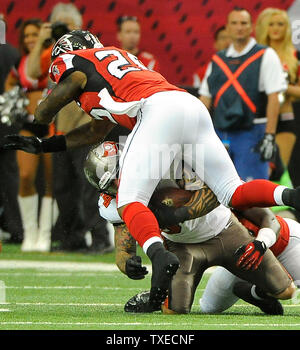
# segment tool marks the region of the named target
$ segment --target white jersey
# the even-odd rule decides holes
[[[169,234],[165,232],[162,232],[162,235],[171,241],[181,243],[200,243],[208,240],[214,237],[220,233],[227,225],[231,215],[231,210],[222,205],[221,205],[206,215],[202,217],[191,220],[186,221],[180,224],[181,229],[180,233],[173,234]]]
[[[181,229],[180,233],[173,234],[162,232],[162,235],[171,241],[183,243],[198,243],[206,241],[218,235],[225,227],[227,225],[231,215],[231,210],[220,204],[219,206],[206,215],[202,217],[186,221],[180,224]],[[124,223],[118,213],[116,199],[105,195],[101,195],[98,203],[100,216],[112,223]],[[190,172],[185,172],[185,190],[194,190],[199,189],[203,186],[203,182],[190,176]],[[169,180],[161,180],[157,188],[171,187],[178,187],[176,183],[172,180],[168,179]]]
[[[200,300],[200,304],[202,312],[207,313],[219,313],[225,311],[238,301],[238,297],[232,293],[232,288],[240,279],[227,270],[223,267],[219,266],[212,274],[207,284],[204,292]],[[296,286],[300,289],[300,224],[294,220],[285,217],[284,220],[288,225],[290,237],[288,244],[281,254],[276,257],[293,279]]]
[[[109,222],[113,224],[116,224],[123,223],[123,221],[119,215],[117,210],[117,206],[116,199],[112,197],[110,197],[110,201],[105,195],[100,195],[100,197],[98,203],[99,210],[100,216]]]

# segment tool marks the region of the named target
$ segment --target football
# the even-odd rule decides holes
[[[182,206],[188,202],[191,198],[194,192],[172,187],[167,187],[155,191],[151,198],[150,204],[154,206],[156,205],[163,204],[167,206],[172,207],[178,208]]]

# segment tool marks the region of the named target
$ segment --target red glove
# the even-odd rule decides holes
[[[234,253],[238,258],[236,265],[237,267],[244,268],[247,270],[252,269],[252,270],[256,270],[260,264],[267,249],[266,245],[263,241],[255,240],[254,241],[246,245],[244,245],[238,248]]]

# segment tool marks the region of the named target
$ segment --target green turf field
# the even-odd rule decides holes
[[[198,289],[191,314],[187,315],[163,315],[159,312],[152,314],[128,314],[123,311],[124,303],[132,296],[138,292],[149,288],[150,280],[149,274],[143,281],[132,281],[115,269],[113,253],[100,256],[95,255],[51,253],[47,254],[37,253],[21,253],[18,245],[4,245],[0,258],[0,280],[4,282],[6,287],[6,304],[0,304],[0,330],[7,330],[102,330],[239,330],[300,330],[300,304],[294,304],[290,301],[284,302],[286,315],[273,317],[264,315],[261,311],[240,301],[226,312],[219,315],[204,315],[200,313],[198,302],[209,276],[206,273]]]

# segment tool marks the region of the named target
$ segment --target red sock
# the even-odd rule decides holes
[[[151,210],[141,203],[137,202],[133,202],[128,205],[125,209],[123,213],[123,219],[127,226],[131,235],[138,243],[142,247],[147,240],[153,237],[161,237],[160,233],[160,229],[157,221],[154,215]]]
[[[242,210],[253,207],[269,207],[277,205],[274,198],[274,191],[279,185],[273,183],[267,180],[252,180],[254,181],[247,182],[239,186],[234,193],[232,197],[231,202],[232,207],[237,209]]]

